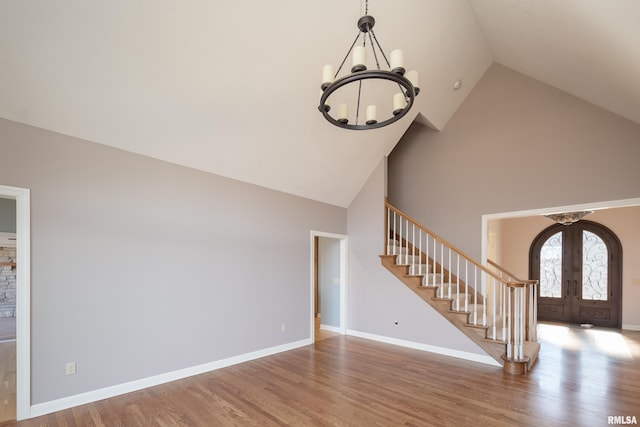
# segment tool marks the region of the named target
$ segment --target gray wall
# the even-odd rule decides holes
[[[32,404],[40,403],[267,348],[310,338],[310,253],[310,230],[346,234],[346,210],[84,141],[0,119],[0,138],[3,157],[12,159],[0,171],[0,184],[31,189],[32,329]],[[65,362],[77,361],[77,375],[65,376]],[[280,332],[284,322],[288,330]]]
[[[318,237],[318,275],[319,297],[319,310],[321,314],[321,324],[336,327],[340,327],[340,287],[343,286],[339,283],[340,277],[340,240],[334,238]]]
[[[0,198],[0,232],[15,233],[16,231],[16,204],[15,200],[10,199],[6,199]]]
[[[378,166],[348,209],[349,250],[348,271],[349,280],[348,293],[348,329],[354,331],[471,353],[485,355],[486,353],[381,265],[380,255],[384,252],[384,208],[385,186],[385,159]]]
[[[481,216],[485,214],[507,212],[640,197],[640,125],[495,63],[478,83],[461,107],[441,133],[413,124],[389,157],[389,201],[475,258],[481,256]]]

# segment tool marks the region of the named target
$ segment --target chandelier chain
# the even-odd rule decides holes
[[[360,102],[361,100],[362,84],[362,80],[361,80],[357,83],[359,84],[358,91],[357,104],[356,113],[356,117],[355,121],[356,125],[358,124],[359,120]]]
[[[362,87],[362,83],[361,79],[358,83],[358,94],[357,98],[356,117],[355,121],[357,126],[359,119],[359,114],[361,97]],[[368,15],[368,0],[365,0],[365,15]],[[366,33],[363,33],[363,46],[366,47]],[[373,49],[374,55],[375,57],[375,49]],[[374,46],[372,42],[372,44],[372,49]],[[368,30],[371,31],[371,29]]]
[[[372,28],[370,31],[371,35],[382,55],[388,67],[390,67],[390,63],[385,54]]]
[[[369,32],[369,37],[371,42],[372,48],[373,53],[377,69],[380,70],[380,65],[378,57],[372,37],[371,32],[372,34],[372,30],[370,31]]]

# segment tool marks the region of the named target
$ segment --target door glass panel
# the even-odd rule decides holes
[[[583,251],[582,292],[582,299],[593,300],[608,300],[608,250],[604,241],[597,235],[589,231],[583,230]]]
[[[562,298],[562,232],[558,232],[549,238],[542,246],[540,252],[540,296],[548,298]]]

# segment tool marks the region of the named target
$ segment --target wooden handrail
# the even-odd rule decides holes
[[[487,264],[497,269],[508,276],[512,278],[517,282],[523,283],[529,285],[537,284],[539,282],[536,280],[526,280],[518,278],[516,275],[505,269],[505,268],[491,260],[487,259]]]
[[[440,242],[449,249],[457,253],[463,257],[468,261],[479,268],[490,276],[503,283],[510,283],[477,261],[472,257],[456,247],[426,227],[422,225],[414,219],[408,215],[393,206],[387,201],[385,199],[385,207],[400,215],[414,225],[418,227],[431,236]],[[526,284],[526,281],[522,281],[518,280],[518,283]]]

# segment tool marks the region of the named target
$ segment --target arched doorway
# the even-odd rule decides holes
[[[622,273],[622,249],[619,239],[610,229],[598,223],[582,220],[570,225],[555,224],[542,231],[534,240],[530,248],[529,264],[531,279],[539,280],[538,311],[538,319],[571,323],[584,323],[607,327],[621,328]]]

